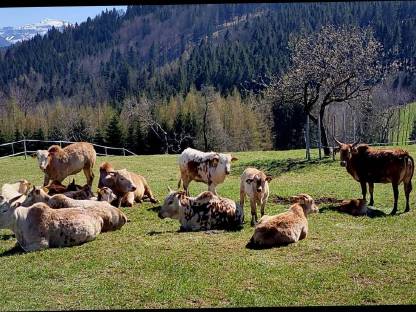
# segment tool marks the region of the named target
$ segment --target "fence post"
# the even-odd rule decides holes
[[[62,141],[59,141],[59,144],[62,149]]]
[[[14,155],[15,154],[14,149],[14,143],[13,141],[11,145],[12,149],[12,154]]]
[[[123,156],[126,156],[125,149],[124,147],[123,150]]]
[[[27,159],[27,155],[26,142],[25,138],[23,139],[24,149],[24,153],[25,161]]]
[[[108,156],[107,153],[107,147],[105,147],[105,155]]]

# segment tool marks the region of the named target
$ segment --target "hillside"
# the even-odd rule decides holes
[[[52,28],[45,37],[37,36],[31,40],[11,46],[0,60],[0,90],[10,95],[10,88],[29,89],[35,102],[71,99],[79,103],[95,103],[105,101],[119,103],[129,95],[138,93],[162,97],[187,92],[193,84],[198,89],[203,85],[213,85],[224,94],[236,88],[256,91],[259,86],[252,81],[284,72],[288,64],[287,42],[290,34],[302,31],[312,31],[327,23],[369,25],[373,27],[377,38],[384,46],[386,62],[393,59],[406,60],[409,64],[413,63],[416,50],[416,3],[408,2],[377,2],[266,4],[223,4],[195,5],[129,6],[126,12],[109,11],[78,25],[74,25],[61,32]],[[404,81],[415,90],[415,79],[411,76]]]

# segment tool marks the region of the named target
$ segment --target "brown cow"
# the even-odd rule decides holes
[[[96,153],[92,144],[85,142],[78,142],[69,145],[62,149],[59,145],[51,145],[48,150],[37,150],[33,157],[37,157],[40,169],[44,172],[44,186],[48,185],[50,180],[55,180],[61,183],[67,176],[75,174],[83,170],[87,180],[87,184],[91,187],[94,177],[93,170],[92,170],[96,160]]]
[[[365,144],[361,144],[357,146],[357,143],[351,144],[345,144],[340,142],[334,138],[339,146],[341,166],[345,167],[352,177],[361,184],[363,199],[366,200],[367,182],[369,186],[370,198],[369,206],[373,206],[374,202],[373,197],[374,183],[392,183],[394,195],[394,206],[391,214],[394,215],[397,211],[398,187],[403,181],[406,200],[406,205],[405,212],[410,211],[409,202],[409,195],[412,190],[412,185],[411,181],[414,170],[414,161],[407,151],[400,149],[378,149],[372,148]]]

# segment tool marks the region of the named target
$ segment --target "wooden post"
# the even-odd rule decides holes
[[[105,147],[105,155],[108,156],[107,151],[107,147]]]
[[[408,116],[407,120],[406,135],[404,143],[407,145],[407,142],[409,139],[410,134],[409,133],[410,119],[411,115],[410,104],[408,104]]]
[[[319,157],[320,161],[322,157],[321,154],[321,143],[322,145],[321,140],[321,121],[320,114],[318,114],[318,143]]]
[[[62,141],[59,141],[59,144],[62,149]]]
[[[25,138],[23,139],[24,149],[24,153],[25,161],[27,159],[27,155],[26,142]]]
[[[125,152],[125,148],[123,148],[123,156],[126,156]]]
[[[308,114],[307,116],[306,123],[306,157],[309,162],[310,158],[310,127],[309,129],[310,124],[309,119],[310,119]]]

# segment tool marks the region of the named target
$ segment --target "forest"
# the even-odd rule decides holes
[[[297,148],[304,146],[304,128],[306,117],[311,116],[313,136],[317,131],[317,109],[307,110],[300,100],[292,101],[282,100],[278,84],[289,83],[290,71],[296,67],[296,47],[289,45],[301,37],[311,37],[329,24],[338,29],[355,27],[371,31],[371,35],[380,47],[373,65],[384,69],[383,74],[371,82],[371,89],[343,102],[331,103],[321,116],[323,133],[335,126],[339,132],[342,127],[339,122],[331,124],[334,115],[340,120],[347,108],[346,103],[357,111],[357,120],[349,120],[346,128],[352,128],[352,122],[359,124],[359,135],[369,142],[389,140],[389,131],[399,119],[392,108],[399,107],[411,101],[416,90],[414,67],[416,43],[416,4],[410,1],[388,2],[377,2],[172,5],[146,5],[128,6],[126,11],[107,11],[82,23],[69,26],[63,32],[53,29],[44,37],[39,36],[0,51],[0,143],[24,138],[75,140],[85,140],[111,146],[124,146],[136,153],[176,153],[188,146],[204,149],[236,150],[234,151]],[[368,79],[360,82],[367,87],[370,83]],[[308,82],[321,80],[307,76]],[[369,114],[374,115],[372,120],[364,120]]]

